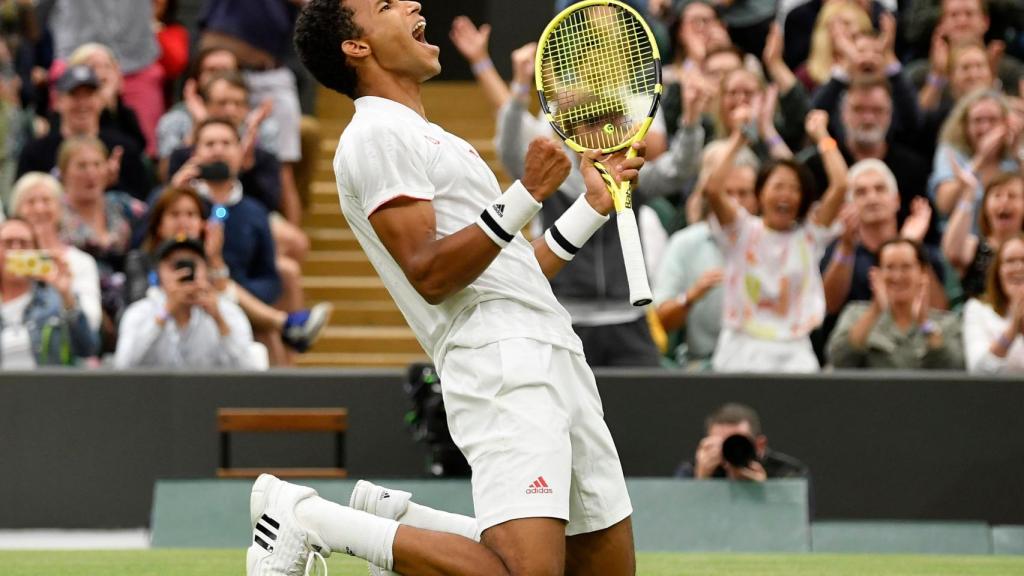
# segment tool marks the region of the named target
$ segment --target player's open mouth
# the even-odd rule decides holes
[[[413,38],[418,42],[423,44],[427,44],[425,37],[426,21],[421,19],[414,27],[412,33]]]

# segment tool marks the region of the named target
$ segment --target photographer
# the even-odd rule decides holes
[[[759,415],[751,408],[742,404],[730,403],[718,408],[705,419],[705,436],[698,445],[693,462],[686,461],[678,467],[675,474],[677,478],[707,479],[712,478],[761,482],[767,479],[790,478],[809,478],[809,472],[806,466],[794,458],[768,448],[768,439],[762,432]]]
[[[78,359],[93,355],[98,347],[98,337],[90,328],[85,316],[73,295],[68,265],[62,255],[39,251],[31,226],[23,220],[12,218],[0,224],[0,298],[0,365],[5,369],[30,369],[45,365],[74,365]]]
[[[159,290],[150,291],[147,297],[131,305],[123,315],[115,358],[116,368],[152,367],[201,369],[206,368],[250,369],[255,365],[250,353],[252,335],[248,320],[237,305],[219,296],[210,284],[204,246],[201,242],[182,236],[164,242],[156,251]]]

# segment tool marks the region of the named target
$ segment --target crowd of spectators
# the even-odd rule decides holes
[[[301,112],[294,73],[285,65],[293,24],[302,0],[203,0],[195,35],[178,21],[176,0],[4,0],[0,2],[0,198],[0,292],[2,313],[0,363],[6,369],[49,365],[172,368],[255,368],[290,364],[318,338],[332,310],[326,302],[307,307],[301,291],[301,266],[310,244],[300,225],[303,210],[295,173],[301,159]]]
[[[653,365],[649,349],[661,347],[659,363],[691,370],[811,372],[831,368],[964,369],[974,372],[999,372],[1024,368],[1024,289],[1024,172],[1024,63],[1024,4],[1001,0],[749,0],[639,0],[628,2],[651,22],[663,55],[665,88],[659,113],[647,138],[649,154],[634,195],[656,302],[646,319],[626,306],[624,273],[614,225],[605,227],[551,283],[557,296],[567,305],[591,365]],[[509,85],[498,75],[488,52],[490,28],[459,17],[452,26],[451,41],[468,62],[495,112],[497,153],[510,177],[521,175],[523,151],[532,137],[553,135],[536,106],[532,67],[536,44],[529,44],[511,53],[513,77]],[[555,218],[583,189],[574,175],[542,209],[545,222]]]

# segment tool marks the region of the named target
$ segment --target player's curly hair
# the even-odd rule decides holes
[[[355,22],[353,9],[344,6],[344,0],[311,0],[302,10],[296,22],[294,37],[294,43],[298,56],[303,64],[318,81],[326,87],[355,99],[358,79],[355,69],[349,65],[347,58],[341,50],[342,43],[348,40],[360,37],[363,32]]]

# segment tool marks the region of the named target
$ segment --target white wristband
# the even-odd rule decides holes
[[[541,204],[534,199],[518,179],[497,200],[484,210],[476,220],[476,224],[501,248],[505,248],[514,238],[530,221],[541,208]]]
[[[581,195],[558,219],[545,233],[545,241],[554,254],[565,261],[571,261],[582,247],[597,230],[609,220],[609,215],[602,215],[595,210],[586,199],[585,195]]]

